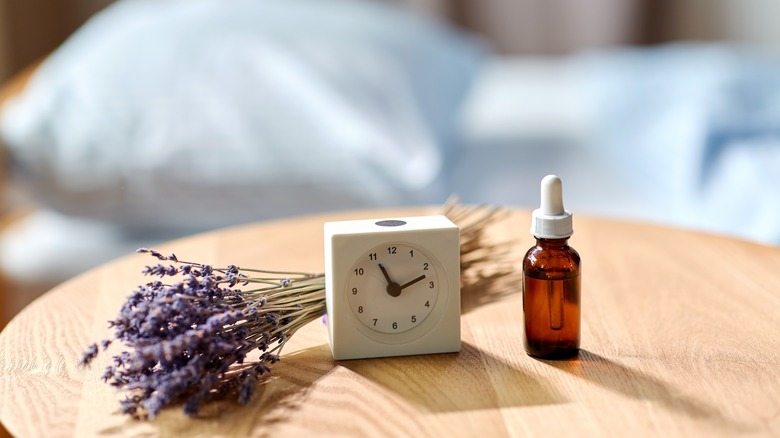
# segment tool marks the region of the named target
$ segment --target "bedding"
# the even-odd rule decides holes
[[[664,223],[725,234],[768,244],[780,244],[780,62],[776,58],[746,48],[719,44],[674,44],[650,48],[627,48],[577,54],[558,58],[507,57],[495,58],[476,83],[473,96],[466,104],[461,126],[461,152],[452,188],[470,202],[484,201],[532,206],[538,202],[538,192],[525,190],[551,171],[564,176],[567,204],[573,211]]]
[[[26,92],[5,106],[1,129],[17,180],[49,207],[70,216],[103,220],[134,229],[185,228],[200,229],[315,210],[377,206],[413,200],[426,201],[441,197],[436,184],[447,151],[442,145],[455,124],[457,111],[486,54],[481,44],[443,25],[382,3],[353,0],[218,1],[214,0],[121,0],[93,18],[43,63],[28,84]]]

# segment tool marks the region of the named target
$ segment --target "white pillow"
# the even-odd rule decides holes
[[[22,96],[6,105],[1,128],[17,173],[47,204],[68,214],[108,220],[132,227],[187,226],[197,228],[317,210],[428,201],[444,195],[434,190],[446,152],[443,148],[462,99],[482,61],[484,52],[475,42],[446,28],[380,3],[342,0],[123,0],[97,15],[45,61]]]

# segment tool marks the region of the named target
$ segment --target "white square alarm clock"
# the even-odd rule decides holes
[[[458,227],[444,216],[423,216],[403,218],[331,222],[325,224],[325,247],[326,293],[329,339],[332,355],[336,360],[435,353],[456,352],[460,350],[460,248]]]

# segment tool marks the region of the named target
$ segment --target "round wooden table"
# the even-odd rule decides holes
[[[119,413],[119,394],[99,379],[110,355],[100,355],[89,369],[76,366],[86,345],[109,336],[106,321],[113,318],[127,295],[144,280],[138,271],[151,261],[148,256],[134,254],[90,271],[52,290],[22,311],[0,335],[0,419],[11,433],[22,436],[163,435],[293,436],[297,435],[410,436],[640,436],[644,435],[689,436],[780,435],[780,250],[729,238],[645,224],[575,216],[575,233],[570,242],[582,255],[582,350],[577,359],[565,361],[536,360],[524,354],[519,270],[505,278],[472,285],[472,300],[464,301],[461,353],[337,362],[330,357],[325,326],[315,321],[293,336],[260,393],[247,407],[226,401],[204,407],[199,418],[187,418],[179,407],[167,408],[153,421],[138,421]],[[434,207],[330,214],[270,222],[218,231],[160,245],[158,249],[201,262],[290,270],[323,271],[323,221],[437,213]],[[528,232],[530,215],[528,211],[512,211],[508,218],[490,228],[492,238],[513,240],[518,263],[533,240]]]

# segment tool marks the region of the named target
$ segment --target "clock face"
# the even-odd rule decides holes
[[[390,334],[406,332],[421,324],[431,313],[435,307],[439,293],[440,281],[437,273],[440,269],[438,262],[423,249],[415,245],[402,242],[389,242],[377,245],[360,256],[348,274],[346,285],[346,294],[353,316],[362,324],[373,331]]]

